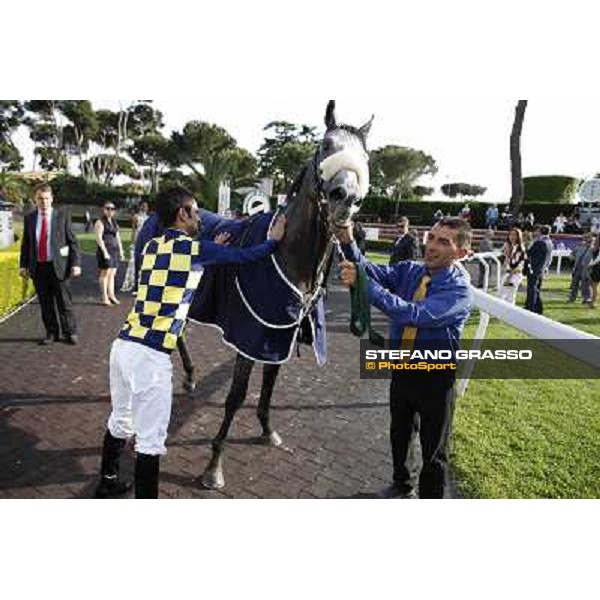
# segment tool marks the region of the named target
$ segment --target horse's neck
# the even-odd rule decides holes
[[[282,266],[289,280],[304,293],[312,290],[315,283],[313,279],[319,265],[323,259],[327,245],[327,239],[320,220],[318,204],[318,195],[311,181],[310,173],[306,174],[305,181],[297,195],[290,201],[286,214],[287,220],[286,235],[279,247],[278,254]]]

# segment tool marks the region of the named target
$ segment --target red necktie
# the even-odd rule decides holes
[[[38,262],[47,262],[48,256],[47,248],[48,234],[48,230],[47,215],[43,214],[41,216],[42,220],[40,233],[38,247]]]

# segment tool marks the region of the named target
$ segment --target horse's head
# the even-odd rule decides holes
[[[325,122],[327,129],[316,156],[317,174],[323,194],[328,205],[328,217],[330,226],[343,226],[349,224],[351,217],[360,210],[360,206],[369,189],[369,160],[366,145],[366,140],[374,118],[358,129],[347,125],[338,124],[335,115],[335,101],[331,100],[327,107]]]

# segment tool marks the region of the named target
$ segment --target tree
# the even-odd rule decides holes
[[[420,199],[424,197],[430,196],[434,193],[434,188],[417,185],[413,187],[411,191],[412,195]]]
[[[249,152],[236,146],[236,141],[226,130],[217,125],[201,121],[193,121],[186,124],[181,132],[173,132],[168,153],[169,161],[172,166],[186,166],[193,172],[197,182],[196,188],[207,207],[215,209],[217,205],[219,186],[222,181],[229,180],[234,186],[240,184],[249,178],[253,178],[256,171],[256,161]]]
[[[458,196],[465,196],[475,198],[483,194],[487,191],[486,187],[465,183],[452,183],[448,184],[445,184],[440,187],[443,194],[451,198],[455,198]]]
[[[510,140],[511,181],[512,185],[512,193],[510,202],[510,206],[512,214],[518,214],[521,210],[524,194],[524,188],[522,176],[521,145],[521,138],[526,109],[529,101],[523,100],[519,100],[515,109],[515,115]]]
[[[388,145],[372,152],[371,157],[371,175],[372,187],[376,192],[396,200],[396,219],[398,214],[401,196],[410,194],[411,189],[418,179],[425,175],[435,175],[438,169],[435,160],[424,152],[412,148],[393,145]]]
[[[141,136],[134,139],[132,145],[128,151],[129,154],[138,166],[142,167],[141,174],[144,180],[147,175],[150,182],[151,191],[155,193],[159,191],[159,179],[161,172],[171,163],[172,149],[170,143],[160,132],[153,132]]]
[[[420,177],[427,175],[435,175],[438,169],[435,160],[424,152],[412,148],[393,145],[388,145],[372,152],[371,157],[371,176],[374,186],[381,193],[399,200],[402,194],[408,194],[415,183]]]
[[[92,179],[92,174],[88,172],[87,167],[88,163],[88,153],[93,140],[97,135],[99,127],[99,121],[90,101],[84,100],[78,101],[63,101],[60,103],[59,110],[69,123],[63,127],[63,140],[65,151],[70,155],[74,155],[78,157],[80,170],[83,177],[87,180]]]
[[[265,177],[273,178],[275,193],[284,193],[292,182],[301,167],[309,160],[316,150],[318,142],[315,128],[307,125],[297,125],[284,121],[275,121],[266,125],[264,129],[266,133],[265,139],[258,152],[259,162],[259,175]]]
[[[12,135],[17,128],[22,124],[24,115],[24,110],[21,102],[14,100],[0,100],[0,167],[1,171],[8,170],[16,171],[21,169],[22,165],[22,156],[12,140]]]
[[[22,200],[27,197],[29,191],[29,187],[25,180],[17,174],[0,171],[0,195],[4,197],[7,200],[15,204],[20,205],[22,204]]]
[[[62,101],[50,100],[31,100],[24,103],[24,107],[27,112],[24,122],[30,129],[30,138],[35,144],[34,154],[40,158],[40,166],[46,171],[59,171],[68,169],[68,159],[65,149],[63,134],[63,127],[60,121],[60,106]]]

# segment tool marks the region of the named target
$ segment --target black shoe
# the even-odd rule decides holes
[[[65,343],[69,344],[70,345],[76,345],[79,343],[79,339],[77,335],[73,334],[65,337]]]
[[[387,486],[378,492],[377,497],[381,499],[415,499],[418,497],[415,488],[407,488],[398,484],[394,483],[388,486]]]
[[[100,482],[95,491],[95,498],[104,499],[122,496],[132,489],[132,483],[120,481],[116,478],[102,477]]]
[[[39,341],[38,345],[44,346],[46,345],[50,345],[59,341],[59,340],[58,336],[47,336],[47,337]]]

